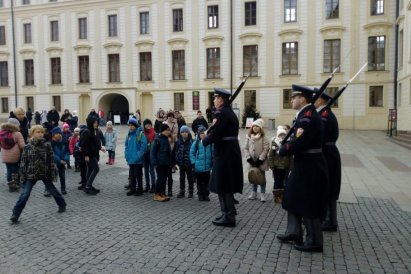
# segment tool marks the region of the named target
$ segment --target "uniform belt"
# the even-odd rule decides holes
[[[312,154],[321,153],[322,151],[322,149],[321,148],[318,148],[314,149],[309,149],[302,152],[302,153],[307,154]]]
[[[336,142],[327,142],[325,143],[323,144],[327,146],[332,146],[336,145]]]
[[[237,140],[238,142],[238,136],[227,136],[229,137],[224,137],[220,140],[222,141],[226,141]]]

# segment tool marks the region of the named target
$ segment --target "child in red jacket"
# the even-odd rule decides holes
[[[79,141],[80,133],[80,128],[75,128],[72,136],[69,140],[69,147],[70,155],[73,155],[75,163],[75,172],[79,172],[80,171],[79,167],[79,163],[78,156],[75,152],[75,146],[78,141]]]

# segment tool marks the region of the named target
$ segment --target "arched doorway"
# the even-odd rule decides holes
[[[129,115],[129,103],[126,97],[120,94],[115,93],[111,93],[111,94],[104,95],[100,100],[98,106],[99,104],[99,109],[102,108],[106,115],[106,119],[114,122],[118,122],[118,120],[114,121],[114,115],[119,115],[120,123],[123,124],[127,124],[128,119]]]

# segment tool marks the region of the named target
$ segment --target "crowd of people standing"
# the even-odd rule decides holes
[[[153,193],[153,201],[168,202],[173,195],[173,173],[179,171],[179,190],[176,198],[194,198],[194,187],[197,182],[197,196],[199,201],[210,201],[210,191],[218,194],[222,214],[213,220],[214,225],[236,227],[235,193],[243,192],[243,169],[239,138],[239,122],[229,104],[230,92],[215,88],[215,112],[206,111],[206,119],[199,110],[189,129],[180,111],[158,109],[154,122],[147,118],[143,119],[139,110],[127,120],[128,130],[124,145],[124,157],[129,167],[128,182],[125,186],[127,196],[142,196],[145,192]],[[295,248],[302,251],[322,251],[322,231],[337,231],[336,203],[341,183],[341,167],[338,150],[335,145],[338,135],[338,124],[329,107],[324,107],[330,97],[324,94],[315,105],[308,102],[315,91],[294,85],[292,98],[293,108],[298,110],[293,129],[286,125],[277,127],[275,136],[266,136],[263,119],[255,120],[244,138],[244,153],[248,168],[248,178],[251,185],[249,200],[255,200],[260,189],[259,201],[267,202],[266,185],[266,173],[271,168],[274,181],[274,202],[282,205],[287,212],[288,220],[286,233],[277,235],[279,241],[295,243]],[[17,223],[36,182],[41,179],[45,184],[44,196],[53,196],[59,208],[58,212],[65,212],[66,204],[63,195],[67,195],[65,171],[71,168],[71,156],[73,159],[75,172],[81,173],[78,189],[89,195],[96,195],[101,191],[95,187],[94,181],[99,172],[100,151],[108,153],[107,165],[115,165],[118,134],[110,118],[102,123],[105,113],[92,109],[86,119],[86,125],[79,125],[76,111],[65,110],[61,116],[53,106],[50,111],[34,112],[18,107],[10,113],[9,120],[1,125],[0,140],[2,161],[6,164],[9,192],[18,192],[23,189],[13,210],[11,221]],[[302,224],[306,227],[307,235],[303,243]],[[60,179],[60,191],[52,182]],[[290,130],[295,130],[289,139],[284,139]],[[99,127],[106,124],[105,132]],[[34,115],[34,125],[30,127]]]

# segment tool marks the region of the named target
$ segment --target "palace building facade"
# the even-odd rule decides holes
[[[396,15],[396,1],[370,0],[315,0],[311,1],[285,0],[278,1],[266,0],[195,0],[115,0],[15,0],[13,10],[8,0],[0,0],[0,117],[6,118],[16,104],[34,110],[49,110],[52,105],[59,110],[78,110],[82,121],[92,108],[116,112],[133,112],[140,108],[143,116],[152,119],[159,108],[179,110],[188,121],[193,120],[198,109],[203,111],[212,104],[212,87],[218,87],[235,90],[245,75],[249,75],[248,81],[233,105],[241,115],[246,106],[253,106],[267,122],[274,118],[276,124],[290,124],[295,114],[290,102],[291,84],[319,87],[336,67],[340,66],[327,91],[334,94],[368,61],[366,69],[352,82],[333,108],[343,129],[386,129],[389,110],[398,106],[398,125],[400,130],[411,130],[411,42],[410,1],[399,1],[399,16]],[[14,17],[14,31],[12,25],[12,9]],[[396,59],[399,68],[395,74]],[[396,25],[399,34],[396,40]]]

